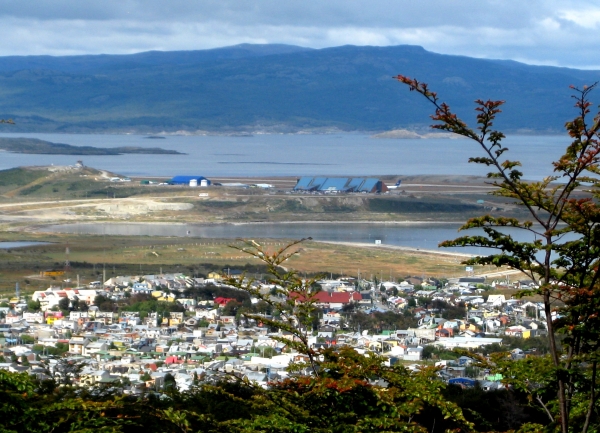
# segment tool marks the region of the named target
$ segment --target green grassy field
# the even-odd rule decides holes
[[[236,250],[230,245],[240,245],[236,240],[144,237],[54,235],[34,234],[3,233],[0,240],[4,241],[25,240],[39,240],[51,243],[43,245],[0,251],[0,293],[11,293],[18,281],[24,292],[45,289],[49,284],[66,285],[62,280],[69,278],[74,282],[79,275],[80,282],[85,283],[118,275],[156,274],[161,272],[181,272],[187,275],[205,275],[209,272],[226,268],[237,269],[252,269],[251,274],[260,274],[260,261]],[[366,277],[383,275],[386,279],[410,276],[430,276],[445,277],[462,275],[464,268],[457,257],[432,255],[371,248],[360,248],[307,241],[299,245],[298,254],[286,262],[285,266],[310,275],[318,273],[356,276],[359,272]],[[68,274],[61,278],[40,278],[40,272],[50,268],[63,269],[67,258],[71,265]],[[285,245],[287,241],[264,240],[263,244],[269,251],[274,252]],[[69,254],[65,254],[68,246]]]

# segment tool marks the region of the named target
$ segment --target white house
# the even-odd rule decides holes
[[[501,294],[498,294],[494,295],[489,295],[487,302],[489,304],[496,307],[499,307],[506,303],[506,300],[505,295]]]

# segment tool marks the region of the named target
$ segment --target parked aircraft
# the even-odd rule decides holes
[[[401,184],[401,180],[398,180],[396,184],[391,186],[388,186],[388,189],[391,190],[399,188]]]
[[[238,183],[221,183],[220,186],[227,187],[247,188],[250,186],[248,184]],[[217,185],[216,183],[212,185]]]

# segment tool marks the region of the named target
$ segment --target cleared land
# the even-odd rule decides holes
[[[489,196],[490,187],[480,178],[464,178],[447,176],[431,177],[406,177],[401,188],[384,195],[360,194],[291,194],[290,190],[295,184],[295,178],[212,178],[214,182],[267,183],[275,185],[275,189],[218,187],[200,188],[160,185],[142,185],[135,179],[131,182],[109,182],[113,174],[87,168],[81,169],[53,167],[51,172],[48,168],[16,169],[0,172],[0,224],[16,229],[47,222],[96,221],[126,220],[144,222],[167,222],[172,221],[206,223],[226,222],[330,221],[463,221],[469,217],[491,212],[495,214],[517,216],[520,210],[502,198]],[[383,179],[395,184],[395,178]]]
[[[215,269],[244,267],[248,263],[253,270],[258,261],[229,248],[231,240],[204,241],[180,238],[63,235],[43,233],[43,225],[74,222],[179,222],[209,223],[242,222],[246,223],[308,221],[338,222],[463,221],[469,217],[487,213],[519,217],[520,210],[505,200],[488,194],[490,188],[482,178],[462,178],[455,176],[404,177],[401,188],[385,195],[363,194],[291,194],[290,190],[296,182],[296,178],[212,178],[215,182],[266,183],[275,185],[275,189],[217,187],[199,188],[159,185],[141,185],[138,178],[128,182],[111,182],[112,173],[89,168],[57,167],[34,167],[0,171],[0,240],[41,240],[53,243],[42,246],[0,251],[0,288],[10,292],[18,280],[25,289],[45,288],[52,280],[38,280],[39,271],[50,268],[62,268],[66,259],[72,263],[71,279],[79,275],[82,282],[96,280],[106,272],[107,277],[129,273],[183,272],[187,274],[204,274]],[[393,277],[420,276],[456,276],[464,274],[463,256],[397,248],[377,248],[358,245],[306,242],[301,245],[299,254],[290,260],[288,266],[307,273],[323,272],[334,274]],[[270,248],[280,248],[286,241],[266,240]],[[397,178],[384,178],[391,185]],[[70,256],[64,254],[68,243]],[[477,270],[492,272],[491,268]]]

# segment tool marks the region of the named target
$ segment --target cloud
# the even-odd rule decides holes
[[[600,22],[600,8],[592,9],[588,8],[583,10],[563,10],[559,12],[560,18],[567,22],[574,24],[579,27],[595,30],[599,28]]]
[[[396,0],[373,0],[369,2],[362,0],[330,0],[323,2],[309,2],[297,0],[266,0],[252,1],[230,0],[206,0],[200,1],[178,0],[106,0],[100,2],[85,2],[74,0],[31,0],[27,2],[16,2],[12,0],[0,0],[0,16],[41,20],[71,20],[104,21],[122,20],[170,22],[196,22],[215,21],[241,25],[251,23],[256,26],[291,25],[302,27],[383,27],[436,26],[451,23],[467,26],[488,25],[510,15],[511,20],[505,20],[504,26],[520,26],[526,23],[529,17],[535,16],[541,10],[526,2],[520,5],[510,2],[490,0],[424,0],[418,1]]]
[[[297,0],[205,0],[201,1],[177,0],[104,0],[100,2],[83,2],[79,0],[32,0],[25,2],[0,0],[0,26],[3,36],[0,40],[0,55],[128,53],[151,50],[184,50],[203,49],[245,43],[284,43],[319,48],[348,44],[361,45],[382,45],[415,44],[436,52],[490,58],[524,59],[531,63],[583,67],[591,67],[600,64],[600,53],[595,52],[595,42],[589,35],[600,27],[600,8],[592,8],[581,0],[541,0],[517,3],[500,0],[370,0],[328,0],[324,2],[309,2]]]

